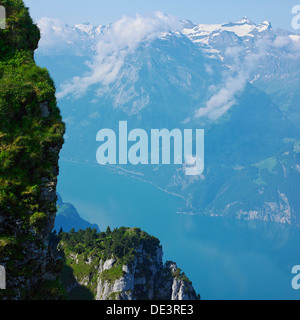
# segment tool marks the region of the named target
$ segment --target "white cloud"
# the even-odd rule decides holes
[[[226,112],[235,102],[235,95],[244,88],[245,84],[245,78],[242,72],[235,77],[229,77],[221,88],[216,94],[211,97],[204,108],[201,108],[196,111],[195,116],[196,118],[205,117],[214,120],[216,119]]]
[[[281,49],[283,54],[285,54],[284,57],[290,59],[295,60],[300,58],[300,36],[298,35],[290,35],[286,36],[277,36],[270,44],[273,48],[280,49]]]
[[[240,47],[233,47],[229,48],[225,51],[225,55],[233,60],[233,65],[229,66],[231,67],[229,72],[225,74],[222,83],[216,91],[206,103],[204,107],[198,109],[195,113],[195,118],[205,117],[214,120],[220,117],[236,103],[236,98],[237,94],[243,91],[250,77],[251,73],[255,68],[260,59],[266,54],[268,45],[266,44],[264,39],[257,41],[256,45],[257,49],[255,53],[249,53],[245,55],[241,54],[246,48]]]
[[[111,25],[103,34],[99,39],[96,49],[96,53],[94,57],[88,64],[90,70],[84,77],[74,77],[71,82],[66,83],[62,86],[62,90],[58,95],[58,99],[67,95],[72,94],[76,96],[81,96],[87,91],[90,86],[97,84],[107,86],[116,80],[124,63],[125,58],[128,54],[133,52],[142,41],[152,40],[159,37],[161,33],[179,30],[182,26],[180,22],[177,18],[159,12],[155,12],[147,16],[142,16],[138,14],[133,17],[125,16],[120,20]]]
[[[274,47],[278,48],[282,48],[286,46],[290,43],[291,39],[289,37],[285,36],[279,36],[277,37],[276,37],[272,44]]]
[[[60,53],[67,50],[74,48],[72,45],[79,41],[79,37],[73,28],[65,24],[61,21],[57,19],[49,18],[43,18],[38,21],[38,26],[41,32],[41,39],[39,43],[39,48],[38,50],[39,54],[47,54]]]

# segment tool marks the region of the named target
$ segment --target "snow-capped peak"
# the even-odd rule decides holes
[[[75,25],[75,31],[78,31],[91,36],[96,36],[102,33],[105,28],[105,26],[101,25],[95,26],[89,23],[82,23],[84,24],[79,24]]]
[[[202,24],[196,25],[192,22],[188,20],[175,20],[171,17],[167,19],[163,16],[154,17],[147,25],[150,31],[154,28],[160,38],[168,39],[167,34],[178,35],[169,31],[168,29],[178,30],[184,35],[188,37],[191,41],[204,47],[207,52],[216,55],[220,58],[219,54],[225,46],[236,46],[237,42],[242,41],[248,46],[250,40],[258,37],[259,33],[271,30],[271,25],[267,20],[258,25],[251,21],[248,17],[244,17],[237,22],[229,22],[221,24]],[[78,24],[72,27],[63,24],[62,22],[51,19],[43,19],[38,23],[43,34],[42,48],[47,52],[50,47],[54,46],[56,51],[72,50],[77,54],[91,54],[95,51],[97,44],[105,35],[107,31],[112,30],[112,35],[115,29],[121,31],[125,28],[114,28],[114,25],[128,23],[133,19],[129,18],[109,25],[93,25],[89,23]],[[124,32],[120,35],[124,36],[131,35],[129,41],[135,38],[135,29],[128,33]],[[115,36],[114,40],[119,41],[120,36]],[[149,18],[144,18],[146,24]],[[134,29],[134,24],[128,26]],[[137,35],[140,30],[136,29]],[[172,23],[172,27],[168,28]],[[176,23],[176,27],[172,28]],[[160,29],[161,27],[161,33],[159,34]],[[155,23],[150,22],[153,20]]]
[[[84,24],[79,24],[75,25],[75,28],[82,31],[87,33],[91,32],[94,28],[94,26],[92,24],[88,23],[82,23]]]
[[[260,32],[264,31],[268,29],[271,29],[272,27],[271,23],[269,21],[265,21],[263,22],[259,25],[256,27],[258,27],[258,31]]]
[[[238,20],[237,24],[253,24],[253,22],[246,16],[244,17],[239,21]]]
[[[229,22],[222,24],[200,24],[192,28],[184,28],[183,33],[189,37],[193,42],[206,45],[209,43],[212,38],[219,35],[223,32],[228,32],[232,33],[236,36],[242,38],[246,37],[248,38],[252,38],[258,33],[262,32],[266,30],[271,29],[271,24],[267,21],[265,21],[260,24],[256,24],[249,19],[247,16],[236,22]]]

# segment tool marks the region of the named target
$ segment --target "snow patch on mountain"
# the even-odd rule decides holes
[[[271,28],[271,24],[267,21],[257,25],[249,20],[246,16],[245,18],[235,23],[230,22],[223,24],[200,24],[191,29],[189,28],[184,28],[183,33],[187,35],[190,39],[196,43],[209,44],[210,40],[215,37],[221,35],[221,33],[225,31],[234,33],[237,37],[254,37],[254,33],[260,33],[266,30]]]

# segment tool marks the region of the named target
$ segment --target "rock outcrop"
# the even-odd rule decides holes
[[[181,270],[177,267],[176,263],[168,261],[163,265],[163,252],[158,240],[148,235],[139,229],[121,228],[107,233],[102,233],[97,236],[95,231],[81,231],[70,236],[70,234],[62,234],[62,239],[59,245],[60,250],[64,253],[67,266],[73,270],[73,276],[65,286],[72,298],[72,292],[80,286],[88,288],[96,300],[197,300],[201,298],[196,293],[191,282]],[[104,245],[97,246],[91,253],[88,248],[85,249],[70,245],[75,242],[76,237],[85,238],[93,238],[96,243],[103,243]],[[126,246],[126,252],[124,252],[124,243]],[[91,239],[87,242],[91,243]]]
[[[194,290],[190,281],[180,271],[175,262],[168,262],[163,265],[162,258],[162,249],[157,247],[157,254],[148,261],[144,261],[147,255],[141,246],[136,251],[136,256],[131,266],[125,265],[122,266],[123,275],[119,278],[113,281],[103,278],[103,272],[111,270],[112,273],[116,260],[112,258],[104,262],[100,261],[97,287],[96,300],[184,300],[195,300],[199,299]]]

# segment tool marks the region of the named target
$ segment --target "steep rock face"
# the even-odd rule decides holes
[[[113,258],[105,261],[100,261],[96,299],[99,300],[107,300],[115,296],[116,299],[124,300],[141,299],[153,299],[155,295],[155,281],[162,264],[162,249],[158,246],[152,255],[147,255],[142,245],[141,245],[135,249],[135,256],[133,262],[129,265],[122,265],[122,271],[123,275],[119,278],[114,280],[107,278],[107,274],[114,271],[114,268],[119,268],[116,264],[117,260]]]
[[[161,267],[159,274],[159,278],[157,279],[156,290],[156,298],[159,300],[196,300],[200,298],[200,296],[196,294],[195,290],[192,286],[192,282],[182,272],[180,268],[178,268],[176,263],[168,261]]]
[[[7,28],[0,31],[0,121],[0,185],[1,189],[0,200],[0,264],[6,268],[7,290],[0,292],[0,299],[29,299],[38,298],[45,299],[60,298],[64,295],[58,281],[58,276],[63,266],[62,260],[58,257],[55,246],[51,244],[49,235],[53,229],[56,211],[56,187],[58,171],[58,157],[63,141],[64,126],[56,104],[54,84],[48,74],[47,70],[37,67],[33,58],[33,52],[37,47],[40,34],[38,29],[33,23],[22,1],[4,0],[0,4],[6,8],[7,16]]]
[[[81,231],[71,234],[64,233],[59,236],[62,237],[59,247],[65,258],[67,268],[72,268],[72,276],[64,270],[62,281],[65,285],[71,299],[75,297],[74,292],[80,288],[84,287],[90,290],[94,299],[99,300],[196,300],[201,298],[196,293],[191,282],[175,263],[169,261],[163,264],[163,252],[158,240],[150,236],[139,229],[121,228],[113,231],[99,234],[91,230]],[[86,240],[89,246],[85,249],[76,242],[77,237]],[[94,246],[92,242],[98,245],[90,252],[90,248]]]
[[[152,257],[150,265],[145,263],[146,254],[142,248],[138,248],[138,253],[131,267],[124,265],[122,266],[123,276],[113,281],[103,279],[103,272],[109,270],[113,271],[116,260],[112,258],[100,264],[98,278],[97,287],[96,300],[195,300],[199,299],[188,278],[183,275],[177,265],[173,262],[162,263],[162,249],[158,247],[158,255]],[[148,269],[146,274],[145,269]]]

